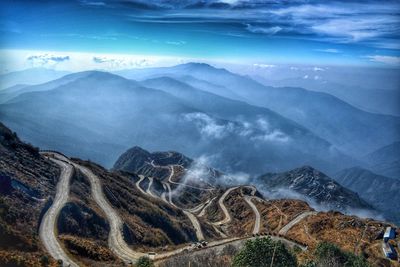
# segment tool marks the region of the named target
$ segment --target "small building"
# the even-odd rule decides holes
[[[382,249],[385,256],[390,259],[396,259],[396,252],[393,247],[390,243],[387,243],[383,242],[382,245]]]
[[[395,229],[392,227],[387,227],[385,232],[384,235],[383,240],[384,238],[384,242],[388,242],[390,239],[394,239],[395,237]]]

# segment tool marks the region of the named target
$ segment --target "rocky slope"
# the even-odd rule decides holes
[[[202,164],[200,169],[197,163],[176,152],[162,152],[150,153],[136,147],[123,156],[119,166],[132,169],[108,171],[94,162],[64,158],[74,170],[70,185],[69,199],[57,219],[57,238],[68,255],[81,266],[124,266],[127,262],[110,242],[110,232],[114,229],[98,200],[93,194],[93,179],[97,179],[105,200],[122,221],[121,233],[128,249],[141,255],[151,252],[161,255],[168,253],[191,255],[190,251],[197,251],[190,243],[199,240],[199,228],[203,238],[209,242],[210,246],[222,249],[233,240],[245,240],[256,234],[270,234],[290,247],[297,246],[305,250],[297,255],[302,262],[313,254],[305,246],[313,247],[316,243],[328,240],[351,252],[355,247],[367,256],[370,262],[384,261],[377,245],[382,231],[388,224],[372,220],[366,220],[337,213],[316,212],[304,201],[289,199],[266,200],[253,186],[243,185],[232,187],[218,184],[218,180],[228,177]],[[36,148],[23,143],[8,129],[1,125],[1,162],[0,223],[0,264],[6,266],[29,266],[56,265],[55,261],[47,254],[38,238],[37,230],[42,216],[54,191],[60,171],[57,166],[45,157],[51,158],[54,152],[47,152],[43,158]],[[164,168],[168,173],[156,171]],[[95,178],[89,175],[85,170],[89,170]],[[164,184],[172,187],[170,192]]]
[[[159,152],[151,153],[139,147],[135,146],[125,152],[118,158],[113,167],[113,169],[117,170],[121,170],[134,173],[142,174],[148,176],[153,176],[166,178],[169,174],[169,170],[165,168],[159,168],[153,167],[151,163],[154,163],[154,165],[160,165],[167,166],[168,164],[177,165],[181,165],[184,167],[188,167],[192,162],[192,160],[181,154],[176,152]]]
[[[157,88],[149,88],[135,81],[126,79],[109,73],[92,71],[71,74],[54,81],[39,85],[23,87],[23,93],[0,105],[0,120],[6,123],[20,134],[23,139],[45,148],[56,149],[68,155],[73,155],[98,162],[110,168],[120,154],[134,144],[152,150],[176,150],[193,157],[221,155],[215,158],[216,166],[222,170],[233,169],[255,174],[267,169],[274,170],[288,169],[310,162],[319,168],[337,171],[349,166],[350,159],[337,150],[328,142],[304,127],[269,109],[234,100],[191,87],[180,82],[181,87],[171,90],[171,83],[161,83],[154,81],[147,84]]]
[[[18,263],[25,266],[40,266],[43,259],[49,257],[43,248],[39,240],[38,232],[41,219],[44,213],[51,204],[60,172],[58,166],[43,157],[38,153],[38,149],[30,145],[20,141],[17,135],[0,123],[0,265],[5,266],[9,265],[14,266]]]
[[[372,266],[400,266],[400,264],[382,257],[382,250],[381,246],[382,242],[383,230],[387,224],[369,219],[361,219],[355,216],[344,215],[338,212],[321,212],[315,215],[306,217],[302,221],[291,228],[286,235],[291,238],[305,243],[309,245],[311,249],[317,245],[321,240],[335,244],[347,251],[357,254],[364,255]],[[304,261],[310,256],[306,253],[301,253],[298,257]]]
[[[299,87],[275,87],[265,86],[246,76],[243,76],[205,64],[197,63],[189,63],[165,68],[150,68],[135,70],[125,70],[117,73],[125,77],[138,80],[165,76],[173,77],[179,80],[183,77],[191,76],[198,80],[204,80],[217,86],[222,86],[230,89],[225,91],[219,90],[214,91],[228,97],[233,97],[226,91],[231,91],[251,105],[268,108],[306,127],[344,152],[348,155],[360,157],[366,153],[372,148],[376,149],[387,144],[398,140],[398,130],[400,123],[399,117],[370,113],[354,107],[336,97],[326,93],[310,91]]]
[[[287,172],[279,173],[268,173],[256,178],[253,182],[268,191],[276,192],[277,194],[290,195],[290,191],[298,194],[307,199],[322,205],[326,208],[331,209],[344,211],[354,209],[373,209],[373,207],[364,200],[358,196],[358,194],[344,187],[323,173],[309,166],[305,166]]]
[[[400,181],[380,175],[374,173],[368,170],[357,167],[352,168],[341,171],[334,176],[335,180],[347,188],[356,192],[363,198],[370,203],[373,203],[376,208],[383,212],[384,217],[398,224],[400,223]]]
[[[400,180],[400,142],[395,142],[391,144],[378,149],[366,155],[363,159],[369,164],[368,168],[372,170],[376,173],[395,179]]]

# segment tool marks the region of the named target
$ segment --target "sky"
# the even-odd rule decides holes
[[[400,0],[359,1],[347,0],[336,1],[316,0],[160,0],[153,1],[137,0],[115,0],[111,1],[83,0],[56,1],[14,0],[2,0],[0,4],[0,29],[1,33],[0,50],[0,71],[4,72],[33,67],[45,67],[68,70],[97,69],[118,69],[169,65],[192,61],[215,62],[261,66],[280,64],[340,65],[400,68]]]

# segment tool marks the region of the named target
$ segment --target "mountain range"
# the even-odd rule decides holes
[[[29,69],[6,73],[0,75],[0,89],[4,89],[18,85],[32,85],[39,84],[54,80],[66,75],[70,73],[66,71],[58,71],[46,68],[31,68]]]
[[[400,92],[396,86],[395,78],[392,83],[389,88],[385,88],[386,85],[379,84],[369,85],[365,80],[362,84],[369,87],[364,88],[358,85],[352,84],[345,84],[337,82],[338,79],[332,80],[322,79],[319,73],[313,76],[309,74],[305,73],[302,76],[276,80],[269,79],[259,76],[254,77],[254,79],[267,86],[281,87],[297,87],[306,88],[313,91],[326,93],[334,96],[360,109],[373,113],[384,114],[398,116],[400,115],[400,109],[398,101],[400,97]],[[344,81],[348,81],[350,79],[343,79]],[[321,75],[325,76],[326,72]]]
[[[317,195],[334,197],[337,193],[320,193],[334,183],[328,176],[335,178],[339,171],[346,177],[346,181],[339,179],[340,183],[360,194],[365,200],[370,200],[351,183],[362,184],[357,172],[347,172],[351,167],[358,166],[382,176],[373,175],[375,180],[390,178],[398,179],[400,173],[397,135],[399,121],[397,117],[370,113],[354,107],[329,94],[290,87],[275,88],[262,85],[248,77],[235,74],[223,69],[218,69],[206,64],[190,63],[166,68],[124,70],[115,74],[93,71],[75,73],[38,85],[18,85],[1,91],[0,120],[17,132],[25,140],[46,149],[55,149],[70,155],[92,160],[111,168],[117,158],[131,146],[139,146],[152,151],[168,150],[180,151],[191,158],[202,159],[209,165],[226,173],[257,177],[266,172],[276,173],[267,177],[278,177],[282,187],[291,188],[292,182],[281,177],[294,177],[293,171],[287,172],[300,166],[310,165],[328,175],[306,175],[317,183],[306,189],[309,184],[301,184],[302,194],[306,197]],[[377,209],[382,211],[390,199],[379,198],[379,193],[372,200],[379,199]],[[367,208],[355,195],[345,197],[351,199],[356,208]],[[338,202],[330,207],[345,211],[349,203],[343,203]],[[383,215],[392,220],[390,210]],[[317,199],[315,203],[324,203],[324,199]],[[389,193],[397,191],[390,188]]]
[[[380,175],[374,173],[368,170],[358,167],[355,167],[343,170],[334,175],[334,179],[345,187],[358,193],[360,196],[373,205],[382,212],[383,216],[390,221],[399,222],[400,218],[400,181]]]
[[[397,117],[373,114],[357,109],[332,96],[299,88],[280,88],[266,87],[247,77],[238,75],[223,69],[218,69],[206,64],[190,63],[167,68],[130,70],[117,72],[127,78],[134,78],[139,81],[125,79],[119,76],[101,72],[84,72],[71,74],[47,83],[2,91],[2,99],[9,99],[0,106],[0,119],[18,132],[23,139],[46,148],[54,148],[69,154],[91,159],[111,167],[117,156],[132,145],[139,145],[151,150],[178,150],[194,158],[204,156],[212,158],[213,166],[226,171],[240,171],[252,174],[259,174],[268,171],[283,171],[303,165],[312,165],[330,174],[355,165],[363,165],[365,154],[396,141],[399,121]],[[236,146],[226,146],[230,143]]]
[[[65,156],[56,151],[44,151],[20,141],[17,135],[0,123],[0,185],[0,265],[9,266],[21,265],[26,266],[55,266],[61,264],[76,266],[124,266],[135,262],[142,256],[152,257],[162,267],[171,266],[172,262],[181,262],[183,256],[198,252],[204,253],[206,263],[223,258],[230,264],[235,252],[227,249],[230,245],[241,246],[247,240],[266,235],[282,242],[292,251],[302,251],[296,256],[300,262],[313,257],[312,250],[322,241],[331,242],[350,252],[362,242],[361,251],[372,264],[388,264],[380,252],[379,244],[383,229],[391,224],[371,219],[363,219],[338,212],[316,212],[305,201],[290,199],[269,199],[261,194],[257,187],[246,184],[237,184],[232,187],[219,184],[220,179],[226,178],[223,174],[201,163],[202,169],[214,179],[198,180],[199,163],[177,152],[150,152],[138,147],[133,147],[121,155],[110,171],[95,163]],[[294,171],[298,174],[320,173],[307,167]],[[345,198],[356,194],[341,194]],[[56,209],[62,199],[64,203]],[[341,203],[354,200],[349,198]]]
[[[252,183],[258,185],[259,188],[264,190],[270,194],[278,196],[289,196],[291,190],[294,197],[297,193],[299,197],[320,205],[325,209],[338,210],[351,213],[358,209],[368,210],[372,211],[374,208],[356,193],[348,189],[323,173],[309,166],[305,166],[287,172],[279,173],[268,173],[260,176],[252,180]]]
[[[234,92],[237,100],[243,100],[253,105],[268,108],[306,127],[311,131],[323,138],[348,155],[357,157],[398,140],[399,117],[387,115],[382,115],[366,112],[350,105],[338,98],[325,93],[306,90],[298,87],[275,87],[265,86],[248,77],[232,73],[224,69],[217,69],[207,64],[189,63],[168,68],[138,69],[121,71],[116,73],[126,78],[140,80],[164,76],[180,79],[191,76],[198,80],[202,80],[220,87],[230,88],[224,90],[218,89],[214,93],[230,98]],[[203,84],[200,90],[215,90],[215,87],[207,89],[207,84]]]
[[[364,156],[363,160],[368,163],[368,168],[379,174],[396,179],[400,179],[400,142],[396,142],[380,148]]]
[[[244,102],[226,98],[193,88],[188,85],[168,79],[152,80],[141,83],[103,72],[86,72],[68,75],[60,79],[38,86],[25,87],[24,92],[0,106],[0,120],[19,133],[23,139],[42,147],[56,149],[68,154],[90,159],[110,167],[117,157],[132,144],[139,145],[148,149],[167,150],[177,150],[194,157],[207,156],[213,158],[213,165],[224,170],[242,171],[255,174],[268,170],[283,170],[306,164],[311,164],[323,170],[333,171],[346,167],[353,160],[334,148],[330,143],[299,124],[266,108],[253,106]],[[196,100],[203,99],[201,106]],[[181,86],[170,87],[170,83]],[[164,86],[163,90],[158,90],[159,86]],[[151,85],[157,89],[145,87]]]

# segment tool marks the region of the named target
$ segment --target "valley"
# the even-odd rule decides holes
[[[137,155],[132,155],[134,165],[140,170],[135,178],[129,182],[130,186],[137,191],[137,197],[165,203],[165,208],[175,210],[187,218],[188,225],[192,233],[191,241],[186,246],[184,242],[176,246],[172,246],[166,250],[158,248],[156,244],[147,247],[128,245],[125,227],[125,220],[129,218],[115,199],[115,192],[106,184],[119,182],[117,177],[107,182],[104,175],[109,176],[100,168],[91,163],[69,158],[56,152],[44,151],[40,153],[60,166],[61,172],[58,187],[63,184],[63,190],[56,192],[55,201],[42,220],[40,235],[45,244],[53,232],[54,222],[59,215],[61,204],[71,200],[67,181],[72,178],[72,169],[81,173],[85,176],[91,189],[89,197],[102,212],[109,227],[107,246],[117,259],[129,264],[133,263],[143,256],[147,256],[160,263],[168,259],[189,251],[207,250],[237,242],[241,240],[253,239],[259,236],[269,235],[275,240],[279,240],[291,247],[298,247],[303,250],[302,255],[307,255],[307,251],[315,245],[316,236],[310,240],[302,236],[292,234],[292,230],[301,225],[311,227],[308,222],[308,216],[316,219],[325,217],[327,213],[313,211],[306,203],[296,200],[270,200],[258,192],[256,187],[244,185],[225,188],[217,183],[204,186],[205,182],[196,183],[192,180],[186,182],[185,173],[191,172],[184,167],[192,166],[181,162],[193,162],[183,156],[173,152],[149,154],[142,150],[135,149]],[[58,240],[54,237],[50,245],[45,245],[51,256],[73,266],[85,264],[88,259],[82,258],[74,253],[71,260],[71,251],[64,251],[64,237]],[[364,228],[360,225],[360,235],[373,241],[377,230],[386,226],[380,222],[356,219],[361,224],[368,223],[369,227],[374,227],[375,231],[365,233]],[[354,217],[343,215],[336,212],[336,218],[343,223],[354,220]],[[185,194],[190,195],[188,203],[182,204],[178,194]],[[138,165],[142,154],[150,155],[149,160]],[[223,175],[217,171],[207,171],[206,173],[215,179],[214,174]],[[144,176],[141,172],[155,175],[159,172],[162,176]],[[52,226],[43,227],[48,220],[53,222]],[[343,242],[351,246],[351,239]],[[370,249],[367,244],[363,249]],[[203,245],[192,245],[198,242]],[[245,230],[239,231],[238,226]],[[221,215],[216,216],[213,211]],[[241,214],[248,214],[240,218]],[[241,209],[240,213],[234,210]],[[134,175],[126,173],[121,175]],[[128,162],[125,166],[131,166]],[[63,199],[61,203],[58,199]]]
[[[400,267],[400,52],[400,0],[361,1],[285,0],[58,0],[1,0],[0,5],[0,198],[0,267]]]

